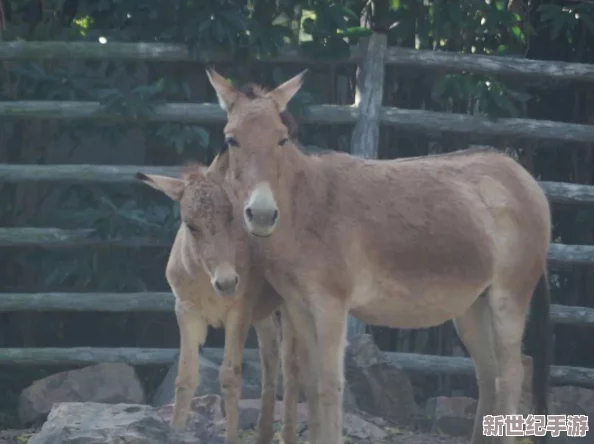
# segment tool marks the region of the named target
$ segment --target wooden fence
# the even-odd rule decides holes
[[[369,158],[377,157],[380,124],[438,136],[443,132],[466,134],[477,140],[505,137],[565,142],[594,143],[594,126],[530,119],[494,119],[485,117],[418,110],[403,110],[382,106],[384,66],[402,65],[453,72],[468,71],[550,81],[594,82],[594,65],[559,62],[547,62],[506,57],[468,55],[387,47],[385,35],[375,34],[353,49],[348,58],[339,63],[358,63],[356,98],[353,105],[311,105],[301,122],[321,124],[353,124],[351,151],[357,155]],[[80,59],[91,60],[196,61],[184,45],[150,43],[20,42],[0,43],[0,60]],[[0,293],[0,311],[54,311],[58,310],[123,312],[140,311],[173,311],[174,300],[172,293]],[[127,362],[135,365],[166,363],[176,360],[178,349],[100,348],[0,348],[0,364],[67,364],[78,365],[99,362]],[[0,182],[133,183],[136,170],[173,175],[180,170],[175,167],[81,165],[34,165],[0,164]],[[166,242],[152,239],[130,238],[105,240],[90,228],[75,229],[17,227],[0,229],[0,247],[36,246],[66,248],[85,246],[118,247],[168,246]],[[8,119],[124,120],[124,116],[107,113],[97,102],[15,101],[0,103],[0,117]],[[169,103],[155,106],[155,113],[147,117],[148,121],[188,123],[221,123],[225,121],[225,113],[215,104]],[[410,371],[447,374],[472,374],[472,362],[465,358],[386,352],[385,357]],[[539,182],[553,205],[594,206],[594,186],[552,182]],[[594,263],[594,245],[573,245],[553,244],[548,255],[551,267]],[[554,323],[594,327],[594,308],[552,305],[551,317]],[[556,384],[572,384],[594,387],[594,369],[562,366],[552,366],[552,381]],[[307,60],[295,51],[285,50],[272,63],[325,63],[317,60]],[[356,334],[363,325],[355,321],[349,324],[349,333]],[[210,54],[208,62],[228,60],[224,54]],[[220,349],[204,349],[205,354],[221,353]]]

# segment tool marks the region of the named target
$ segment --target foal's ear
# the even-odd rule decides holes
[[[279,107],[280,112],[285,111],[288,103],[299,90],[301,88],[305,74],[309,71],[306,69],[289,80],[288,80],[271,91],[267,95],[275,101]]]
[[[138,171],[134,177],[155,189],[162,192],[175,201],[179,201],[182,197],[185,185],[182,180],[165,176],[157,175],[147,175]]]
[[[212,68],[207,68],[206,71],[209,81],[215,90],[219,104],[223,110],[228,111],[233,103],[241,93],[235,88],[223,77]]]

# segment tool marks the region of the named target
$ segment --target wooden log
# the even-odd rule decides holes
[[[419,50],[395,47],[388,47],[384,60],[386,64],[447,71],[448,72],[472,72],[516,77],[535,78],[554,80],[587,82],[594,81],[594,66],[590,64],[535,60],[515,57],[464,54],[442,51]],[[0,43],[0,60],[52,60],[59,59],[151,61],[155,62],[206,61],[210,62],[229,61],[231,58],[229,54],[218,52],[207,52],[191,53],[186,45],[161,43],[145,43],[109,42],[105,44],[94,42],[35,42],[13,41]],[[306,57],[296,48],[282,48],[276,57],[260,57],[259,60],[277,63],[321,64],[332,63],[358,63],[362,57],[360,48],[356,46],[351,48],[350,54],[342,60],[313,58]]]
[[[351,142],[351,154],[368,159],[378,159],[380,117],[382,106],[384,79],[384,58],[387,46],[387,36],[383,34],[373,34],[368,40],[362,62],[357,70],[357,80],[354,106],[358,108],[359,114],[352,131]]]
[[[0,228],[0,247],[33,246],[57,248],[71,248],[91,246],[112,247],[168,247],[172,245],[174,239],[146,238],[138,238],[134,237],[128,238],[103,239],[92,229],[74,229],[23,227],[15,227],[13,228]],[[594,264],[594,245],[574,245],[552,244],[549,253],[549,260],[554,264]]]
[[[506,138],[545,140],[567,142],[594,143],[594,125],[586,125],[543,120],[512,118],[495,119],[481,116],[383,107],[379,118],[383,124],[409,131],[419,132],[438,137],[443,133],[469,134],[475,141]],[[218,105],[207,103],[196,104],[180,103],[159,104],[154,106],[154,113],[141,120],[111,112],[106,112],[98,102],[54,101],[0,101],[0,118],[26,119],[79,120],[166,122],[199,123],[208,124],[226,122],[226,117],[223,111]],[[299,117],[300,122],[307,124],[351,124],[356,122],[359,114],[357,108],[349,105],[325,105],[311,105],[303,115]]]
[[[108,348],[76,347],[74,348],[0,348],[0,365],[85,365],[103,362],[122,362],[134,365],[168,365],[177,359],[179,350],[175,348]],[[431,374],[463,375],[474,376],[473,362],[468,358],[459,357],[424,355],[415,353],[381,352],[385,361],[399,367],[408,372]],[[551,366],[551,382],[555,385],[563,385],[568,384],[585,387],[594,388],[594,369],[578,367],[562,366]],[[210,349],[204,348],[201,353],[206,357],[220,363],[222,357],[223,349]],[[244,359],[254,360],[259,359],[257,349],[246,349],[244,353]]]
[[[554,243],[550,247],[548,257],[549,261],[554,265],[562,264],[581,265],[594,264],[594,245],[569,245]]]
[[[142,172],[146,174],[160,174],[174,177],[178,176],[182,168],[177,166],[111,165],[72,164],[50,165],[6,164],[0,164],[0,182],[23,182],[27,181],[42,182],[96,183],[140,183],[135,177],[135,172]]]
[[[463,54],[443,51],[419,50],[396,47],[389,47],[385,58],[386,64],[406,66],[451,72],[467,72],[502,75],[513,77],[536,78],[547,80],[553,80],[589,82],[594,81],[594,65],[582,63],[573,63],[558,61],[550,61],[534,60],[516,57],[469,54]]]
[[[191,51],[187,45],[179,44],[137,42],[108,42],[104,44],[97,42],[41,41],[32,42],[15,41],[0,43],[0,60],[57,60],[61,59],[80,60],[101,60],[136,61],[167,62],[189,62],[193,61],[210,62],[223,62],[232,60],[230,53],[219,51]],[[256,60],[266,61],[276,63],[309,63],[313,64],[328,63],[337,63],[337,60],[314,59],[305,57],[297,48],[285,47],[275,57],[265,56],[255,56]],[[343,63],[356,63],[360,58],[358,50],[355,46],[349,55],[343,59]]]
[[[145,292],[111,293],[92,292],[88,293],[62,292],[49,292],[47,293],[0,293],[0,312],[31,311],[41,312],[56,311],[70,311],[83,312],[90,311],[113,312],[174,312],[175,298],[172,292]]]
[[[413,353],[391,352],[382,351],[381,356],[384,361],[402,369],[406,372],[416,374],[464,376],[474,377],[474,368],[471,359],[466,357],[458,357],[429,355]],[[552,385],[573,385],[590,388],[594,388],[594,369],[590,368],[565,366],[551,366],[550,377]],[[210,360],[219,363],[223,361],[223,348],[203,348],[201,354]],[[254,361],[259,359],[257,349],[246,349],[244,353],[244,359]]]
[[[557,304],[551,304],[550,313],[550,318],[552,323],[584,327],[587,326],[594,326],[594,308],[588,307],[572,306],[568,306]]]
[[[38,312],[61,311],[69,311],[84,312],[89,311],[112,312],[173,312],[175,298],[172,292],[136,292],[110,293],[92,292],[88,293],[66,292],[49,292],[45,293],[0,293],[0,312],[34,311]],[[594,326],[594,308],[551,304],[551,319],[552,323],[579,326]]]
[[[371,37],[362,41],[361,47],[364,48],[362,61],[357,70],[355,101],[354,106],[358,108],[358,117],[352,131],[350,151],[353,155],[367,159],[378,159],[380,116],[382,106],[384,79],[384,61],[387,45],[387,38],[385,34],[374,33]],[[347,336],[350,341],[365,333],[365,324],[360,320],[349,316],[347,323]]]
[[[109,165],[70,164],[52,165],[4,164],[0,164],[0,182],[24,182],[28,181],[39,182],[101,183],[138,183],[133,174],[139,171],[149,174],[160,174],[175,177],[181,172],[181,166]],[[594,186],[568,183],[539,181],[551,203],[555,204],[578,205],[594,205]]]
[[[594,205],[594,186],[569,183],[542,181],[538,182],[540,184],[551,203],[557,204],[574,205]]]
[[[548,140],[552,141],[594,143],[594,125],[586,125],[553,121],[518,118],[492,118],[481,116],[418,110],[390,108],[384,107],[382,111],[382,122],[387,125],[409,131],[420,132],[433,137],[440,137],[442,133],[450,133],[467,134],[477,141],[490,138],[495,139],[505,137],[519,139]]]
[[[120,122],[125,121],[142,121],[131,116],[106,111],[99,102],[83,101],[2,101],[0,105],[0,117],[19,119],[82,120],[96,120]],[[217,104],[209,103],[194,104],[190,103],[169,103],[154,105],[154,113],[141,120],[147,122],[168,122],[214,124],[226,122],[226,114]],[[356,121],[358,114],[356,108],[344,105],[316,105],[308,107],[306,113],[298,118],[300,123],[329,124],[348,124]]]
[[[162,247],[173,245],[173,240],[160,239],[154,238],[137,238],[133,237],[127,238],[103,239],[92,229],[71,229],[49,228],[27,227],[15,227],[13,228],[0,228],[0,247],[20,247],[29,246],[59,248],[72,248],[92,246],[109,247]]]

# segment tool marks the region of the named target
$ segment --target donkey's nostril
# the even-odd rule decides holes
[[[271,223],[274,224],[278,218],[278,210],[274,210],[272,217]]]
[[[223,288],[218,280],[216,281],[214,282],[216,283],[214,283],[217,290],[222,291],[223,289]]]
[[[251,209],[250,208],[246,208],[245,213],[247,217],[248,221],[250,221],[250,223],[253,219],[253,213]]]
[[[239,281],[239,280],[238,276],[235,276],[234,281],[235,286],[237,286]]]

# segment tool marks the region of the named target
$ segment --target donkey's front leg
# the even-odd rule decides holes
[[[257,334],[260,352],[262,376],[261,379],[262,388],[261,393],[261,407],[257,425],[258,437],[257,444],[270,444],[274,436],[274,414],[276,399],[276,388],[277,384],[280,359],[279,352],[280,326],[277,320],[275,311],[271,315],[254,324]]]
[[[224,358],[219,371],[219,376],[221,391],[224,399],[226,418],[226,444],[236,444],[239,442],[238,437],[238,423],[239,409],[238,405],[241,394],[242,382],[242,360],[245,343],[251,322],[251,316],[252,310],[245,307],[245,304],[236,303],[232,309],[228,312],[225,324],[225,335]]]
[[[281,348],[281,356],[283,379],[283,416],[282,437],[285,444],[297,444],[297,426],[298,412],[299,378],[300,374],[299,370],[296,332],[290,320],[287,315],[284,305],[280,310],[281,316],[282,333]]]
[[[297,350],[297,355],[299,359],[299,370],[300,380],[303,386],[309,410],[309,442],[312,444],[325,444],[325,442],[320,440],[320,408],[319,399],[318,376],[319,371],[317,341],[316,336],[315,325],[311,316],[307,309],[298,303],[285,299],[284,313],[290,322],[294,332],[295,346]]]
[[[175,383],[175,393],[173,413],[171,424],[173,428],[182,432],[185,428],[193,396],[199,383],[199,348],[205,341],[207,334],[207,325],[191,302],[185,302],[176,297],[175,309],[176,317],[180,334],[180,349],[178,365],[178,373]]]
[[[346,342],[346,321],[348,312],[343,301],[328,295],[325,299],[320,298],[316,300],[316,306],[311,308],[317,336],[317,361],[319,368],[319,376],[318,381],[320,405],[320,444],[325,443],[340,444],[344,442],[342,433],[343,419],[344,362],[344,357]]]

